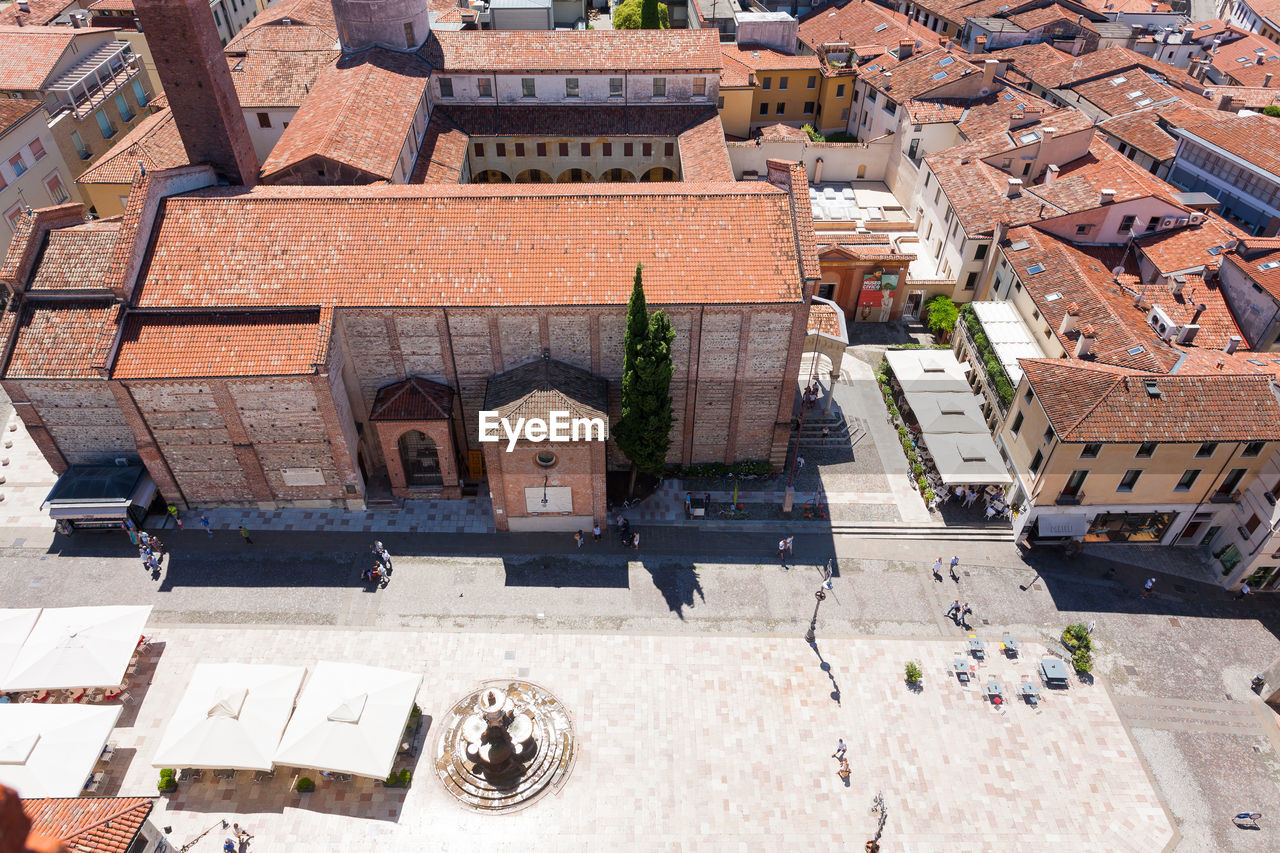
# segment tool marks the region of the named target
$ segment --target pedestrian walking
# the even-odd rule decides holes
[[[958,582],[959,578],[957,571],[957,568],[959,564],[959,560],[958,555],[954,555],[950,562],[950,576],[952,580]]]
[[[617,513],[615,517],[615,525],[620,528],[623,526],[624,519],[622,513]]]
[[[942,557],[940,555],[936,560],[932,567],[932,574],[935,580],[941,582],[942,580],[941,570],[943,565]]]
[[[821,433],[821,444],[825,445],[827,440],[830,435],[830,427],[824,426]]]
[[[593,525],[593,541],[600,541],[601,537],[601,528],[599,523],[595,522]]]
[[[253,543],[248,530],[242,525],[239,528],[239,533],[246,544],[252,545]]]
[[[843,760],[847,750],[847,746],[843,738],[839,738],[833,757]]]
[[[634,550],[638,550],[640,541],[640,535],[638,531],[634,531],[632,534],[632,545]]]
[[[161,569],[161,565],[155,554],[150,554],[146,562],[146,565],[149,570],[153,572],[159,572]]]
[[[1151,577],[1144,583],[1144,591],[1141,597],[1146,598],[1151,593],[1156,581],[1156,577]]]
[[[1250,587],[1247,582],[1242,585],[1238,598],[1242,599],[1249,595],[1252,591]]]
[[[164,545],[158,537],[153,535],[150,537],[149,550],[158,557],[164,553]]]
[[[166,507],[167,514],[177,522],[179,519],[179,512],[178,508],[175,504],[171,503]]]
[[[132,527],[126,528],[132,544],[137,545],[139,544],[139,538],[137,532]]]
[[[382,547],[377,553],[377,556],[382,567],[389,575],[392,569],[392,563],[391,556],[386,548]]]
[[[199,520],[200,524],[206,531],[209,537],[213,538],[210,521],[206,515],[202,514]]]
[[[961,608],[960,600],[956,599],[946,612],[945,616],[952,618],[956,622],[956,615],[960,612]]]
[[[687,492],[684,498],[684,509],[686,518],[691,518],[691,502],[692,498],[690,492]]]
[[[574,538],[577,548],[581,549],[584,539],[583,530],[579,530],[574,534]]]
[[[963,628],[969,629],[968,618],[972,613],[972,608],[966,602],[961,609],[960,614],[959,623]]]
[[[241,827],[238,823],[233,823],[233,833],[238,840],[246,841],[253,838],[253,835],[249,833],[246,829]]]
[[[784,538],[779,540],[777,548],[779,560],[784,570],[787,570],[786,561],[786,539]]]
[[[788,535],[785,539],[786,548],[786,552],[789,557],[793,555],[794,537],[793,535]]]
[[[801,456],[797,456],[795,462],[795,469],[797,473],[801,471],[805,464],[805,459]]]

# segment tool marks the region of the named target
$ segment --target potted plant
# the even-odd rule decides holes
[[[295,786],[295,790],[299,793],[308,793],[314,790],[315,784],[313,780],[309,777],[304,776],[298,779]]]
[[[162,768],[159,773],[159,779],[157,783],[158,791],[162,793],[171,793],[177,789],[177,781],[175,771],[171,768]]]
[[[922,678],[922,671],[918,662],[914,661],[908,661],[905,665],[905,676],[908,686],[913,689],[917,689],[921,686]]]
[[[1082,647],[1074,652],[1072,660],[1076,672],[1083,674],[1089,673],[1092,669],[1092,660],[1090,652]]]

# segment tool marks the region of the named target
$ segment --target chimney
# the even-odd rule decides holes
[[[26,13],[30,13],[31,9],[30,4],[27,0],[17,0],[18,9],[22,12]]]
[[[1227,340],[1223,348],[1223,351],[1228,354],[1234,354],[1243,340],[1238,336],[1232,335]]]
[[[1080,328],[1080,335],[1076,343],[1073,354],[1075,358],[1083,358],[1089,355],[1096,338],[1096,331],[1091,324],[1086,324]]]
[[[1203,312],[1207,309],[1207,305],[1204,302],[1196,305],[1193,315],[1190,321],[1190,324],[1196,324]]]
[[[147,42],[188,158],[192,164],[209,164],[220,178],[234,185],[253,186],[258,180],[259,164],[207,0],[134,0],[135,12],[147,35]]]
[[[817,158],[815,163],[813,183],[816,184],[820,183],[822,175],[824,162],[822,158]]]
[[[1176,338],[1177,343],[1183,345],[1188,345],[1192,343],[1201,327],[1194,324],[1188,324],[1179,329]]]
[[[1081,311],[1080,306],[1074,302],[1068,306],[1058,330],[1060,335],[1066,336],[1076,329],[1077,318]]]
[[[975,47],[974,54],[981,54],[986,51],[987,43],[987,36],[978,36],[975,41]]]
[[[986,59],[982,65],[982,71],[981,88],[988,91],[994,87],[994,79],[999,63],[996,59]]]
[[[951,47],[950,39],[946,37],[939,38],[939,46],[945,50],[950,51]]]
[[[1229,94],[1224,94],[1219,102],[1218,109],[1221,111],[1232,112],[1233,96]]]
[[[1020,196],[1023,183],[1021,179],[1017,178],[1009,178],[1006,194],[1008,198],[1016,198]]]
[[[898,50],[898,57],[899,61],[904,61],[912,56],[914,45],[914,39],[903,39],[899,41]]]
[[[81,21],[78,15],[74,14],[70,16],[70,22],[72,27],[76,29],[81,28]]]
[[[1263,88],[1270,88],[1274,73],[1267,73],[1264,77],[1263,84]]]
[[[1153,0],[1150,4],[1150,12],[1155,13],[1159,11],[1159,3]]]
[[[1051,164],[1046,168],[1043,183],[1044,186],[1048,186],[1052,184],[1057,177],[1060,171],[1059,166]]]
[[[1101,206],[1114,202],[1116,193],[1115,189],[1105,188],[1101,190],[1100,201]]]
[[[1175,296],[1181,296],[1186,283],[1186,277],[1178,274],[1178,276],[1168,276],[1169,281],[1168,288],[1170,293]]]
[[[791,168],[797,162],[781,159],[771,158],[766,160],[767,172],[767,181],[773,185],[788,192],[792,190]]]

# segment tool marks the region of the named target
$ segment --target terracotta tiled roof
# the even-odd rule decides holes
[[[302,104],[322,72],[332,65],[341,54],[340,50],[301,51],[291,50],[267,50],[254,48],[242,56],[227,56],[232,78],[241,106],[245,108],[297,108]]]
[[[1152,106],[1180,102],[1182,94],[1187,94],[1156,80],[1149,73],[1139,69],[1129,69],[1122,73],[1072,85],[1065,88],[1093,105],[1106,116],[1115,116]],[[1204,100],[1203,107],[1208,108],[1210,103]]]
[[[808,134],[800,128],[779,123],[760,128],[759,135],[762,140],[771,141],[795,141],[806,142],[810,140]]]
[[[1176,152],[1177,140],[1166,129],[1215,119],[1220,115],[1217,111],[1189,105],[1180,100],[1174,103],[1141,110],[1107,119],[1099,125],[1102,132],[1147,154],[1159,161],[1171,160]]]
[[[401,421],[448,420],[452,417],[453,388],[418,376],[412,376],[379,389],[371,408],[370,421]]]
[[[1202,267],[1216,270],[1229,252],[1225,247],[1245,236],[1241,230],[1214,214],[1209,214],[1202,224],[1168,231],[1139,239],[1135,242],[1140,251],[1155,267],[1160,273],[1167,274]]]
[[[1231,97],[1230,110],[1248,109],[1261,110],[1268,106],[1280,105],[1280,89],[1259,87],[1250,87],[1219,85],[1207,85],[1208,99],[1216,103],[1227,97]]]
[[[821,334],[836,338],[840,338],[840,328],[839,319],[835,309],[829,305],[813,301],[810,306],[807,329],[807,334]]]
[[[468,134],[451,121],[443,108],[437,107],[433,112],[418,155],[414,172],[409,181],[413,184],[432,183],[458,184],[467,161]]]
[[[887,262],[910,262],[918,257],[913,253],[896,251],[887,236],[877,235],[865,235],[871,239],[858,240],[852,235],[840,234],[838,243],[818,246],[819,257],[843,256],[863,261],[882,263]],[[837,239],[834,233],[821,235],[826,239]]]
[[[799,246],[799,265],[801,274],[805,279],[816,280],[822,275],[817,252],[817,245],[812,216],[812,208],[809,199],[809,183],[804,163],[783,161],[787,164],[790,182],[790,195],[789,200],[794,211],[795,228]],[[776,161],[770,160],[765,163],[771,169]]]
[[[989,57],[1009,61],[1017,73],[1047,90],[1106,76],[1114,77],[1129,69],[1144,69],[1163,78],[1167,83],[1199,93],[1204,84],[1194,80],[1183,70],[1175,68],[1123,47],[1113,46],[1076,57],[1045,44],[1035,44],[1016,47],[992,52]]]
[[[1025,182],[1016,198],[1007,196],[1009,174],[987,161],[996,161],[1016,147],[1004,132],[925,158],[957,215],[967,235],[977,237],[989,234],[997,221],[1019,225],[1099,207],[1103,188],[1116,190],[1115,202],[1155,195],[1172,203],[1172,188],[1115,151],[1100,138],[1093,138],[1087,154],[1060,166],[1059,176],[1050,184]],[[1041,119],[1040,127],[1055,126],[1060,138],[1079,131],[1080,125],[1071,126],[1072,119],[1084,118],[1084,132],[1090,132],[1091,122],[1078,111],[1062,111]]]
[[[552,411],[568,411],[571,418],[605,418],[607,430],[608,384],[606,380],[577,367],[549,359],[538,359],[492,377],[486,382],[485,409],[498,412],[500,416],[514,421],[518,418],[540,418],[549,422]]]
[[[1120,12],[1149,13],[1151,9],[1151,0],[1085,0],[1083,5],[1100,12],[1109,13]],[[1169,12],[1173,9],[1168,3],[1158,2],[1156,12]]]
[[[796,55],[784,53],[766,46],[756,45],[720,44],[722,55],[730,56],[738,62],[756,72],[780,70],[820,69],[821,64],[819,57],[813,54]]]
[[[135,11],[134,8],[133,0],[95,0],[95,2],[90,3],[87,8],[96,11],[131,12]]]
[[[696,121],[678,136],[677,148],[681,163],[681,181],[693,183],[704,183],[734,180],[734,174],[725,143],[725,133],[718,115],[714,110],[708,110],[700,121]]]
[[[965,76],[980,72],[976,66],[952,52],[939,49],[923,54],[915,55],[888,68],[872,72],[864,71],[861,75],[868,85],[882,92],[896,101],[918,98],[927,93],[949,86]]]
[[[1211,38],[1216,35],[1227,32],[1230,28],[1226,22],[1220,19],[1212,19],[1192,22],[1182,28],[1192,40],[1199,41]]]
[[[35,99],[19,99],[5,98],[0,100],[0,136],[19,123],[25,120],[42,106],[42,102]]]
[[[514,31],[433,31],[424,53],[432,63],[446,72],[466,72],[489,71],[514,73],[568,70],[588,72],[717,71],[722,64],[718,34],[714,29],[673,29],[664,30]]]
[[[1251,32],[1236,41],[1220,45],[1212,58],[1212,66],[1232,82],[1244,86],[1264,87],[1266,75],[1271,75],[1270,87],[1280,88],[1280,45]]]
[[[906,102],[904,106],[908,109],[912,123],[955,123],[967,139],[978,139],[1008,128],[1011,115],[1038,109],[1046,116],[1058,109],[1046,101],[1016,88],[1004,87],[985,96],[974,98],[936,98],[928,96]]]
[[[1280,261],[1280,247],[1256,254],[1252,253],[1248,259],[1234,253],[1227,254],[1224,258],[1224,263],[1234,267],[1250,280],[1256,283],[1275,299],[1280,300],[1280,266],[1263,269],[1266,264]]]
[[[395,176],[401,153],[428,86],[428,67],[414,55],[374,49],[342,60],[323,71],[292,121],[261,166],[264,180],[309,158],[319,157],[355,168],[377,178],[391,179]]]
[[[1280,440],[1280,403],[1271,391],[1269,378],[1261,375],[1203,374],[1150,375],[1072,360],[1050,359],[1023,359],[1018,361],[1060,440],[1071,442],[1183,442]],[[1148,391],[1147,382],[1153,383],[1158,396]]]
[[[240,54],[253,50],[316,51],[333,50],[338,47],[338,32],[330,0],[282,0],[273,4],[250,21],[225,47],[226,54]]]
[[[720,85],[721,89],[728,87],[748,87],[754,85],[753,69],[741,61],[738,57],[739,52],[735,45],[722,44],[721,48],[723,65],[720,76]]]
[[[0,9],[0,25],[17,25],[20,20],[26,25],[43,25],[48,24],[64,12],[76,0],[28,0],[29,11],[23,11],[17,2],[8,3],[4,8]]]
[[[141,797],[87,797],[83,798],[59,798],[21,799],[21,805],[31,823],[31,834],[55,838],[61,841],[74,853],[126,853],[148,817],[154,805],[153,799]]]
[[[30,291],[105,290],[111,286],[103,279],[120,234],[120,220],[114,219],[95,221],[71,228],[55,229],[48,234],[43,252],[29,287]]]
[[[41,301],[27,300],[22,307],[17,336],[4,376],[13,379],[32,379],[45,378],[78,379],[101,378],[122,309],[108,301]]]
[[[151,314],[132,314],[126,321],[112,375],[117,379],[145,379],[204,376],[249,376],[309,374],[315,372],[316,363],[323,360],[323,349],[327,344],[318,310],[302,311],[275,311],[267,313]]]
[[[67,26],[12,26],[0,26],[0,89],[33,91],[41,89],[72,41],[77,37],[92,33],[109,31],[99,28],[83,28],[77,29]]]
[[[824,5],[810,12],[801,19],[798,28],[798,39],[816,52],[825,43],[846,43],[860,45],[879,45],[886,48],[896,48],[901,40],[911,38],[915,43],[916,49],[928,49],[939,43],[937,34],[902,14],[864,0],[851,0],[842,6]]]
[[[130,184],[137,175],[141,166],[151,171],[189,164],[189,160],[170,110],[167,107],[149,116],[129,130],[116,144],[97,159],[76,181],[82,184]]]
[[[1275,175],[1280,177],[1280,123],[1271,117],[1260,115],[1224,115],[1220,118],[1186,126],[1177,130],[1180,135],[1196,138],[1237,156]]]
[[[1029,31],[1063,20],[1074,23],[1079,16],[1077,12],[1068,10],[1061,6],[1054,4],[1037,9],[1030,10],[1009,16],[1008,20],[1015,22],[1025,30]]]
[[[653,304],[794,302],[800,298],[799,270],[809,236],[792,215],[790,196],[765,182],[717,183],[303,187],[210,188],[164,199],[144,266],[138,304],[143,307],[267,307],[321,305],[469,305],[626,304],[636,262],[646,263],[645,288]],[[610,238],[580,252],[583,230],[610,234]]]

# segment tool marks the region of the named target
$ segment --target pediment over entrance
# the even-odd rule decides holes
[[[488,379],[484,407],[510,420],[536,418],[548,420],[552,411],[568,411],[573,418],[601,418],[607,422],[608,400],[608,382],[584,369],[561,362],[545,358],[524,364]]]
[[[373,421],[416,421],[449,420],[452,414],[453,389],[445,385],[419,377],[411,377],[380,388],[372,406],[369,419]]]

